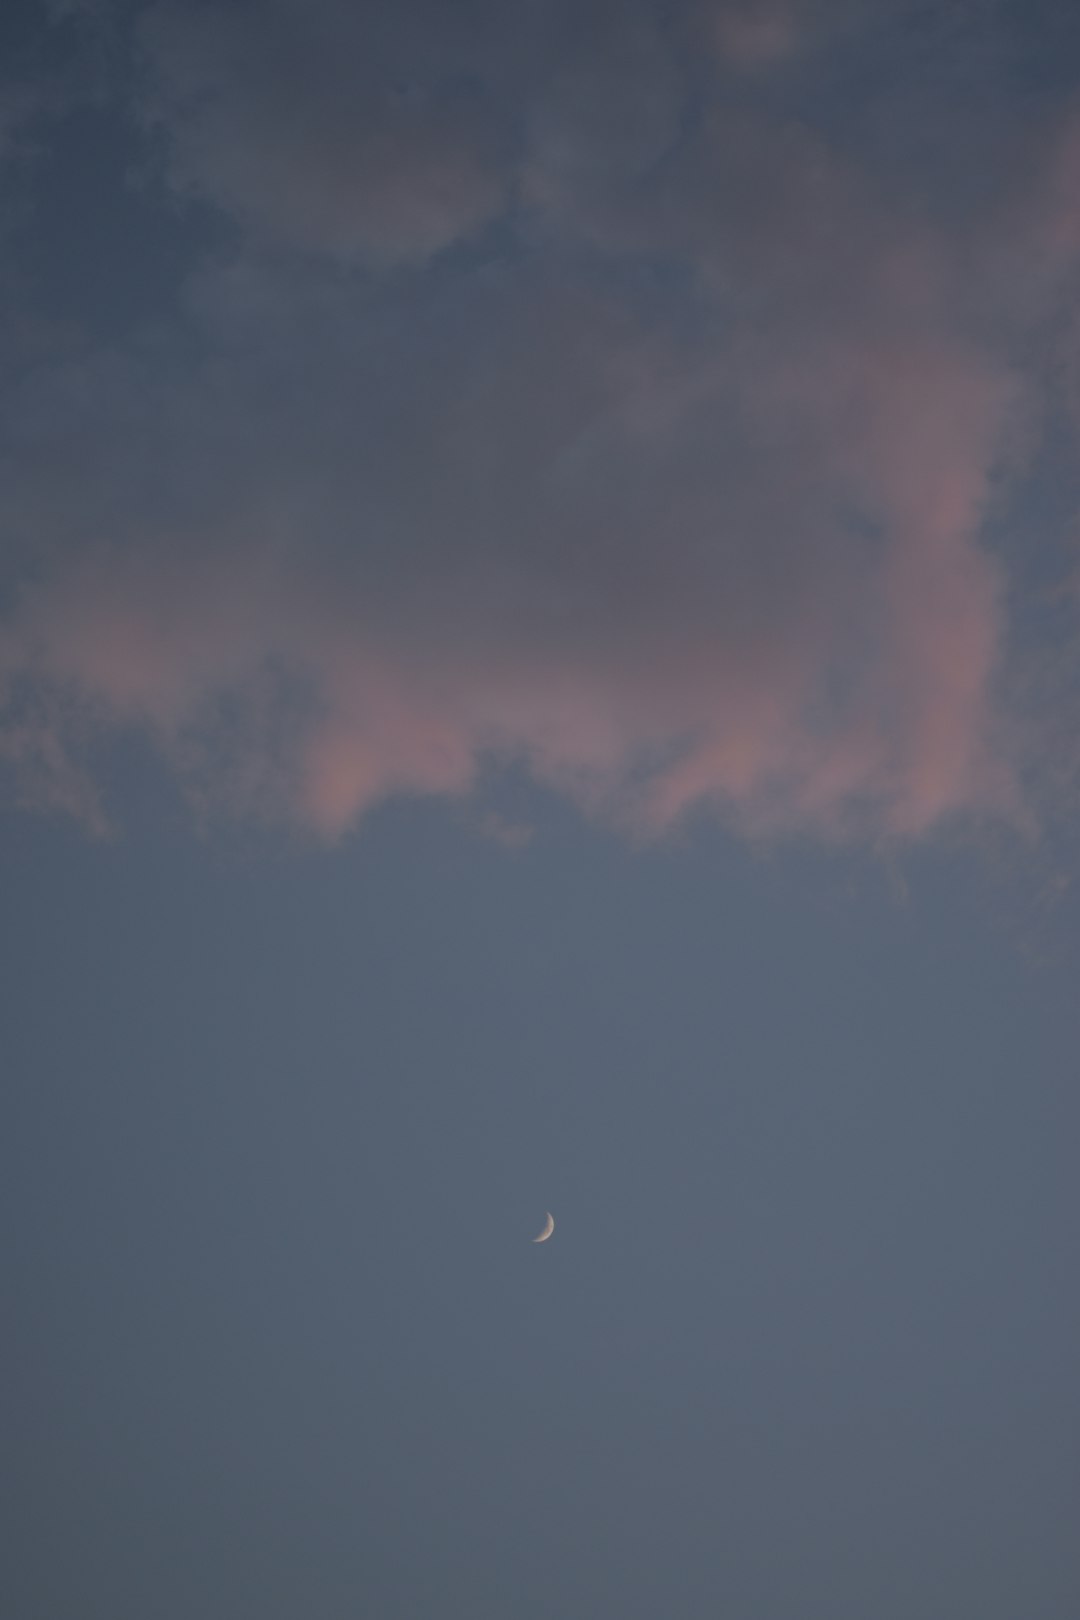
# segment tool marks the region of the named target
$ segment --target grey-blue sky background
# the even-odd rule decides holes
[[[547,843],[506,857],[427,813],[379,819],[347,853],[242,863],[155,830],[103,851],[25,823],[7,836],[5,1222],[9,1238],[7,1609],[21,1615],[759,1614],[1069,1616],[1076,1600],[1075,997],[1069,972],[1026,974],[967,877],[926,864],[904,909],[865,868],[853,893],[833,861],[753,867],[722,841],[644,858],[565,824]],[[549,1245],[529,1244],[548,1206],[559,1222]]]
[[[0,23],[0,811],[4,1364],[0,1609],[13,1620],[823,1620],[1074,1620],[1080,1608],[1076,802],[1076,395],[1080,243],[1080,26],[1066,4],[767,3],[581,5],[88,4],[8,5]]]

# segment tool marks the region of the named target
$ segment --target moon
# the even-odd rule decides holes
[[[542,1243],[548,1240],[554,1231],[555,1225],[554,1219],[550,1212],[547,1212],[544,1227],[537,1237],[532,1240],[535,1243]]]

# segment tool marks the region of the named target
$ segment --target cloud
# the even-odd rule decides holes
[[[593,810],[641,828],[660,829],[697,804],[711,803],[751,825],[921,832],[949,811],[1007,803],[1007,772],[993,765],[989,685],[1002,634],[998,571],[975,537],[1009,384],[963,351],[906,349],[712,352],[655,327],[638,309],[510,277],[461,298],[439,363],[419,351],[374,398],[353,394],[352,367],[380,372],[380,338],[333,320],[316,353],[277,349],[275,378],[258,350],[234,355],[226,386],[213,366],[164,390],[135,442],[123,433],[141,377],[114,378],[114,419],[86,423],[86,406],[105,397],[102,382],[67,387],[69,421],[47,412],[51,463],[58,438],[85,443],[80,507],[52,504],[49,527],[120,536],[61,561],[21,597],[3,642],[8,667],[83,706],[80,723],[144,729],[201,793],[216,791],[238,808],[285,816],[334,837],[379,799],[396,792],[467,794],[487,759],[516,759]],[[179,528],[175,490],[144,488],[135,520],[129,509],[136,461],[157,465],[177,423],[183,423],[185,466],[171,475],[195,510],[195,533]]]
[[[271,818],[335,839],[391,795],[480,796],[493,770],[509,763],[639,837],[707,811],[748,833],[914,839],[957,816],[1030,819],[1033,787],[1024,737],[1014,564],[1000,527],[1022,496],[1041,384],[1033,335],[1068,303],[1080,242],[1067,223],[1076,127],[1067,115],[1026,133],[1002,191],[945,215],[930,179],[806,115],[832,30],[859,31],[844,8],[720,7],[710,14],[731,59],[687,60],[703,11],[597,10],[592,31],[476,5],[473,34],[424,6],[363,33],[355,7],[151,8],[140,28],[145,114],[162,134],[171,182],[213,200],[236,226],[229,249],[194,252],[179,312],[109,348],[87,344],[5,383],[0,525],[21,543],[0,621],[1,750],[23,798],[97,817],[95,752],[118,734],[150,740],[202,810]],[[502,240],[448,257],[501,212]],[[1017,232],[1037,247],[1038,266],[1015,274]],[[760,42],[785,18],[784,52]],[[787,81],[757,70],[785,53]],[[732,63],[749,87],[729,94]]]
[[[373,28],[369,14],[347,5],[320,3],[309,7],[278,0],[268,5],[223,7],[160,3],[143,18],[140,33],[147,73],[143,115],[168,138],[168,176],[179,190],[211,201],[272,241],[342,260],[379,266],[421,262],[484,224],[502,205],[506,180],[498,155],[499,121],[483,96],[455,75],[452,54],[432,66],[418,61],[416,47],[391,26]]]
[[[710,18],[714,43],[723,59],[737,68],[755,70],[784,60],[798,48],[799,34],[793,7],[778,0],[752,0],[746,4],[720,6],[712,9]]]

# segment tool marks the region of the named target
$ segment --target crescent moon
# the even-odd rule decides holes
[[[554,1217],[547,1211],[545,1224],[543,1229],[538,1236],[531,1240],[535,1243],[542,1243],[548,1240],[554,1231],[555,1226]]]

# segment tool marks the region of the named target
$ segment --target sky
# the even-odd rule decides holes
[[[1070,1620],[1080,1613],[1079,1045],[1080,874],[1080,14],[1065,0],[10,0],[0,11],[0,1243],[4,1313],[0,1610],[20,1620]]]

